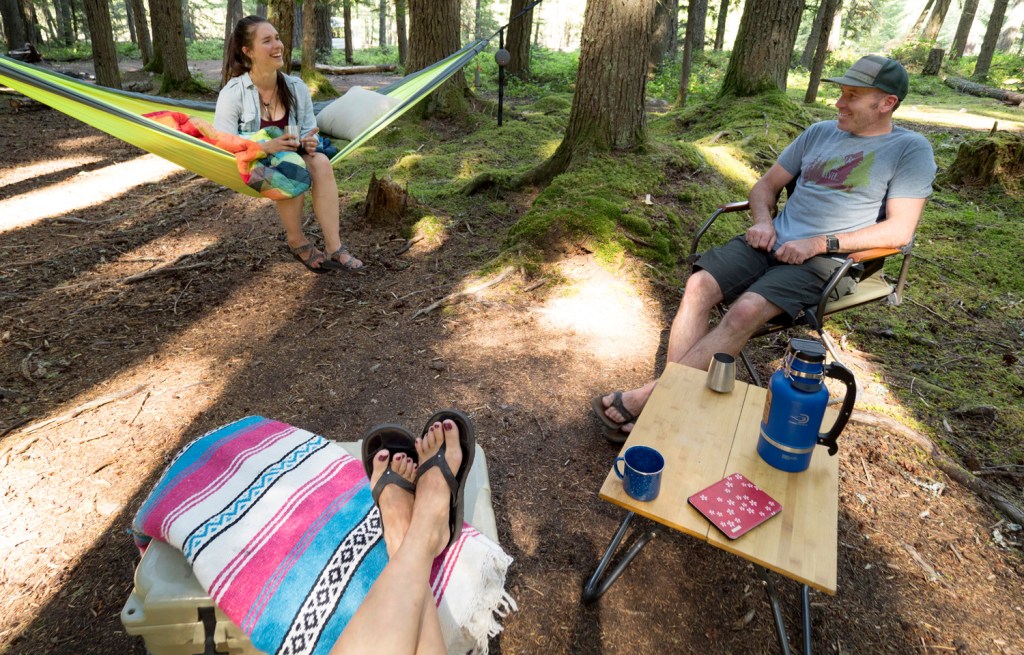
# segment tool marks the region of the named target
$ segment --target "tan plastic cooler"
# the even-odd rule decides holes
[[[177,549],[161,542],[153,541],[147,549],[135,572],[135,587],[121,613],[121,620],[128,634],[142,637],[150,655],[204,655],[209,654],[262,655],[236,625],[218,609],[196,579],[189,564]],[[474,464],[469,475],[465,494],[466,520],[480,532],[497,543],[498,539],[485,456],[481,447],[477,444]],[[340,444],[354,457],[360,458],[361,442]]]

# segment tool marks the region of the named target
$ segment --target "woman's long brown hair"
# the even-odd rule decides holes
[[[255,29],[259,23],[270,23],[266,19],[255,15],[250,15],[240,20],[233,31],[227,45],[229,56],[227,69],[222,83],[226,83],[231,78],[237,77],[251,70],[252,63],[249,57],[243,52],[243,47],[252,48]],[[276,79],[277,95],[286,109],[286,118],[291,114],[295,101],[286,82],[282,72],[278,69]],[[285,63],[290,65],[291,53],[284,53]]]

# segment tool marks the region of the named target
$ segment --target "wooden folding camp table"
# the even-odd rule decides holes
[[[821,447],[814,453],[809,470],[799,473],[787,473],[771,467],[758,456],[756,448],[767,390],[737,380],[733,391],[722,395],[705,387],[707,372],[669,363],[623,448],[644,444],[660,451],[666,459],[659,497],[649,502],[636,501],[627,495],[613,469],[606,478],[598,496],[627,510],[627,514],[598,566],[584,588],[583,602],[591,602],[600,597],[655,534],[652,530],[641,536],[607,577],[601,578],[636,513],[755,563],[766,585],[783,654],[790,652],[777,595],[765,568],[802,583],[804,651],[810,653],[809,587],[833,595],[836,591],[837,561],[838,460]],[[782,512],[734,541],[729,539],[687,502],[688,497],[733,473],[741,473],[781,504]],[[831,424],[832,417],[826,415],[825,423]]]

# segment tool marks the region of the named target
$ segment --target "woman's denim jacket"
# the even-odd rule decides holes
[[[254,133],[259,131],[261,115],[258,89],[252,81],[248,72],[230,79],[221,90],[217,101],[214,122],[214,129],[231,134]],[[310,93],[306,84],[298,77],[284,75],[295,104],[290,113],[289,122],[300,126],[300,133],[304,135],[317,126]]]

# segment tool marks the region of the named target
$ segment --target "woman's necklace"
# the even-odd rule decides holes
[[[262,92],[258,91],[261,105],[262,105],[265,115],[265,119],[269,121],[273,119],[272,107],[276,98],[276,89],[272,92],[270,101],[265,101]]]

